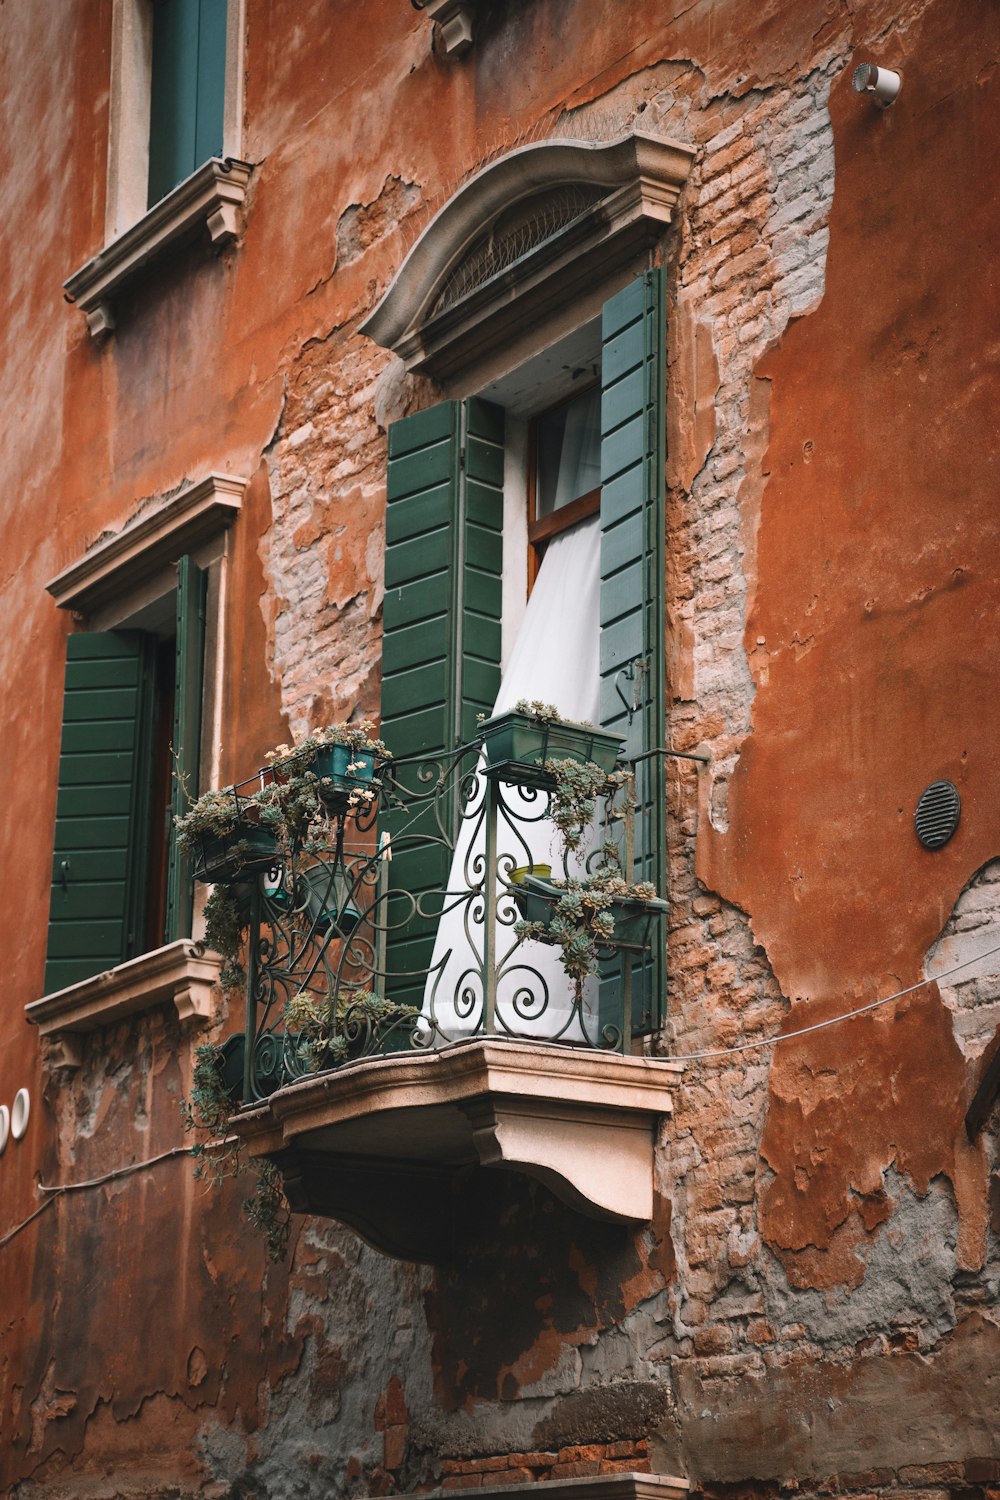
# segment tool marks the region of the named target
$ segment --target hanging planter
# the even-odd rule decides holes
[[[320,779],[319,794],[325,805],[332,810],[370,800],[376,793],[377,771],[381,769],[382,761],[373,749],[352,747],[342,744],[333,744],[319,749],[310,770]]]
[[[622,736],[590,725],[562,720],[552,706],[521,701],[514,709],[482,722],[479,732],[484,746],[488,768],[506,781],[527,782],[537,785],[550,785],[553,777],[544,769],[548,761],[592,762],[608,775],[613,771],[624,742]]]
[[[511,891],[523,919],[518,925],[519,936],[532,938],[562,948],[567,972],[574,975],[574,964],[584,974],[594,971],[597,949],[629,949],[641,952],[650,946],[654,921],[668,909],[666,902],[656,897],[651,886],[628,884],[619,874],[605,866],[587,877],[557,883],[528,874]]]
[[[289,791],[304,785],[314,788],[314,794],[327,813],[339,814],[372,806],[381,787],[381,772],[391,758],[386,746],[374,735],[374,725],[368,720],[359,725],[336,724],[319,729],[294,747],[283,746],[268,755],[268,766],[260,772],[262,789],[277,788],[272,800],[279,804],[289,800]]]
[[[177,820],[178,845],[191,855],[194,878],[199,881],[216,884],[230,884],[248,879],[260,871],[279,864],[280,860],[274,833],[260,823],[260,808],[253,798],[242,796],[234,787],[205,793],[195,801],[186,815]]]
[[[300,875],[296,893],[317,931],[322,933],[332,929],[333,934],[345,939],[351,935],[361,920],[361,913],[355,902],[352,878],[343,864],[338,861],[333,865],[318,864],[303,871]]]

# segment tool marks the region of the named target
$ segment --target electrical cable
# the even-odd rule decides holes
[[[679,1063],[713,1059],[765,1048],[807,1035],[888,1005],[932,984],[948,979],[966,969],[1000,953],[999,945],[950,968],[873,1002],[799,1029],[755,1042],[748,1042],[725,1048],[707,1050],[689,1054],[673,1054],[667,1060]],[[190,1147],[175,1147],[154,1157],[118,1168],[91,1179],[51,1187],[39,1181],[38,1192],[49,1195],[32,1214],[0,1238],[0,1250],[63,1194],[101,1185],[178,1156],[191,1154]]]
[[[0,1250],[4,1247],[20,1232],[63,1194],[94,1187],[131,1174],[178,1156],[191,1154],[191,1148],[186,1146],[172,1148],[152,1158],[128,1164],[91,1179],[49,1187],[39,1180],[36,1188],[39,1193],[49,1195],[33,1213],[0,1238]]]

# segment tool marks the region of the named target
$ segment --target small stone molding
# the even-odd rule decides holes
[[[484,168],[449,199],[414,243],[386,294],[360,329],[378,344],[395,352],[409,370],[448,380],[532,328],[544,329],[596,287],[610,284],[656,242],[670,223],[696,151],[692,146],[638,131],[611,142],[545,141],[520,147]],[[519,203],[538,202],[540,214],[551,196],[576,186],[581,192],[581,208],[569,222],[523,234],[524,250],[453,302],[441,299],[465,258],[480,249],[497,224],[508,221]]]
[[[182,1023],[211,1021],[216,1018],[218,997],[217,983],[222,960],[199,944],[183,938],[24,1006],[28,1022],[38,1027],[40,1036],[53,1040],[48,1060],[53,1066],[79,1066],[81,1052],[78,1037],[137,1013],[172,1001]]]
[[[46,585],[59,606],[86,615],[150,577],[184,554],[228,528],[239,513],[248,480],[230,475],[214,473],[186,487],[161,504],[143,512],[113,536],[92,546],[81,559],[77,560]]]
[[[691,1484],[685,1478],[628,1471],[620,1473],[544,1481],[544,1494],[554,1493],[566,1500],[686,1500]],[[537,1497],[539,1485],[533,1482],[515,1484],[485,1485],[481,1488],[437,1490],[429,1492],[423,1500],[436,1500],[439,1496],[454,1500],[475,1496],[480,1500],[502,1500],[506,1497],[530,1494]]]
[[[541,1181],[568,1206],[589,1216],[627,1223],[644,1222],[653,1215],[653,1160],[657,1122],[672,1112],[671,1091],[683,1069],[667,1060],[520,1041],[476,1039],[429,1051],[368,1059],[288,1085],[261,1104],[243,1110],[232,1125],[252,1156],[269,1156],[280,1167],[291,1206],[298,1211],[324,1214],[349,1224],[379,1248],[405,1259],[437,1261],[448,1257],[455,1174],[471,1167],[513,1169]]]
[[[430,19],[439,25],[440,48],[445,55],[451,57],[460,57],[470,50],[474,42],[477,5],[476,0],[426,0],[421,7]]]
[[[114,299],[146,267],[166,253],[195,238],[204,227],[212,244],[220,248],[237,239],[242,227],[242,212],[251,170],[250,164],[229,158],[212,158],[176,187],[140,219],[66,280],[64,290],[85,315],[90,333],[96,337],[109,333],[115,328]]]

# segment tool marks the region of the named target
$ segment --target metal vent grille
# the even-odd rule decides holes
[[[960,794],[954,784],[945,779],[933,783],[925,789],[918,801],[914,817],[915,829],[920,842],[930,850],[940,849],[949,841],[957,829],[961,812]]]
[[[453,305],[495,275],[509,267],[567,226],[607,194],[608,189],[584,184],[568,184],[530,197],[499,216],[485,233],[477,239],[444,284],[433,311],[438,313]]]

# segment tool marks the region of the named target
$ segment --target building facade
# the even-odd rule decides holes
[[[998,282],[995,272],[999,19],[994,4],[580,0],[89,0],[7,0],[2,12],[5,536],[0,647],[9,788],[0,810],[0,868],[13,927],[0,992],[0,1481],[12,1498],[363,1496],[562,1482],[577,1496],[826,1494],[968,1500],[1000,1490],[997,1116],[1000,1020],[1000,763],[996,758]],[[532,792],[477,775],[481,720],[524,696],[621,734],[636,808],[610,827],[628,870],[667,903],[635,949],[602,947],[600,975],[560,999],[542,959],[517,977],[513,865],[541,868],[530,834],[504,866],[489,819],[531,822]],[[226,988],[205,934],[205,896],[173,821],[209,788],[267,789],[267,752],[330,725],[371,719],[403,769],[324,820],[331,845],[284,883],[238,868],[240,951],[252,988]],[[254,1179],[195,1179],[182,1117],[200,1046],[246,1032],[232,1087],[244,1157],[275,1162],[292,1210],[286,1258],[275,1263],[240,1208]],[[325,993],[414,1005],[396,1036],[293,1068],[283,1005],[319,976]],[[342,869],[344,826],[355,841],[351,902],[308,883],[307,869]],[[305,921],[312,946],[278,960],[275,943]],[[275,1039],[283,1060],[265,1087],[256,1043]],[[445,938],[449,904],[467,935]]]

